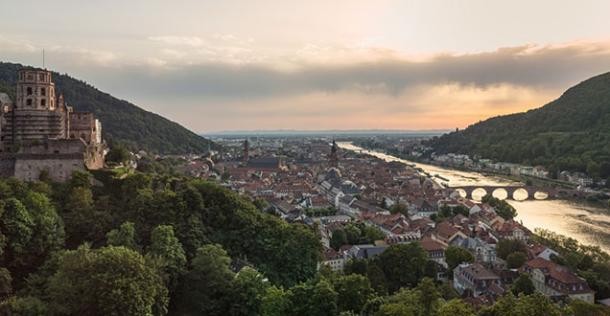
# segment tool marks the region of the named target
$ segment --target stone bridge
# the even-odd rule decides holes
[[[468,199],[473,199],[485,196],[486,194],[490,194],[495,197],[502,200],[506,199],[517,200],[536,200],[555,199],[560,198],[570,193],[548,187],[524,186],[475,186],[460,186],[450,187],[448,188],[461,193],[459,194]]]

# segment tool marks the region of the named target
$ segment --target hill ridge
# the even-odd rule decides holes
[[[102,123],[102,133],[108,143],[119,142],[134,150],[142,150],[164,154],[198,153],[207,151],[208,147],[219,148],[216,144],[187,129],[179,124],[153,112],[143,109],[128,101],[114,97],[109,93],[100,90],[88,82],[57,72],[52,72],[54,81],[58,92],[63,94],[66,101],[78,111],[86,111],[93,112]],[[15,63],[0,62],[0,92],[8,92],[14,101],[14,89],[17,78],[17,70],[23,67],[30,67]]]
[[[597,178],[610,178],[610,71],[583,81],[569,88],[558,98],[538,108],[523,112],[493,117],[469,126],[465,129],[443,135],[428,142],[436,153],[458,153],[476,155],[498,161],[521,163],[531,165],[543,165],[553,173],[564,170],[584,172]]]

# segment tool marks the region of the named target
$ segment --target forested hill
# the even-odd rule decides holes
[[[543,165],[553,172],[566,170],[586,172],[595,177],[606,178],[610,176],[610,72],[589,79],[569,89],[559,98],[539,108],[522,113],[496,117],[471,125],[467,129],[446,134],[429,142],[437,153],[458,153],[475,154],[498,161],[521,163],[532,165]]]
[[[53,72],[53,79],[59,92],[63,93],[68,104],[73,106],[78,111],[86,111],[93,112],[102,123],[104,138],[110,142],[120,142],[133,149],[141,149],[152,152],[168,154],[194,153],[206,151],[210,141],[194,133],[180,125],[154,113],[146,111],[131,103],[116,98],[107,93],[101,91],[87,83],[73,78],[67,75]],[[23,66],[19,64],[0,62],[0,92],[8,92],[14,101],[14,88],[17,78],[17,71]],[[216,147],[212,142],[212,147]]]

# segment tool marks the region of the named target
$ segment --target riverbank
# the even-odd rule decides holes
[[[415,157],[402,155],[395,153],[391,153],[382,148],[354,145],[368,150],[378,152],[382,152],[387,155],[399,158],[412,164],[418,164],[434,166],[445,169],[454,170],[469,173],[476,173],[488,177],[502,178],[510,182],[523,185],[528,185],[540,187],[546,187],[556,189],[563,189],[574,190],[575,194],[567,195],[562,199],[565,200],[584,204],[593,207],[601,208],[610,210],[610,196],[607,192],[593,191],[595,192],[578,191],[576,185],[569,182],[556,179],[532,177],[521,175],[512,175],[507,173],[484,169],[476,169],[463,166],[456,166],[444,164],[429,160],[425,160]],[[435,175],[430,175],[447,182],[447,180],[441,176]]]
[[[516,209],[518,214],[516,219],[522,222],[528,229],[533,230],[537,228],[547,229],[562,235],[571,237],[584,244],[598,246],[610,254],[610,211],[607,209],[588,205],[578,201],[554,200],[530,200],[526,201],[508,201]],[[515,181],[494,175],[490,176],[477,172],[468,172],[410,161],[380,152],[370,150],[356,146],[348,142],[339,142],[339,147],[345,150],[349,150],[373,156],[386,161],[396,161],[419,168],[432,175],[437,174],[448,180],[449,186],[468,186],[473,185],[492,186],[515,185]]]

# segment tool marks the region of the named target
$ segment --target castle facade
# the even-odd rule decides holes
[[[66,104],[61,94],[57,95],[50,71],[25,67],[19,71],[16,90],[16,99],[13,103],[7,96],[0,94],[0,176],[17,178],[26,181],[38,180],[45,172],[53,181],[64,181],[70,178],[75,170],[98,169],[104,167],[104,156],[105,144],[102,139],[101,124],[90,112],[75,112],[72,107]]]

